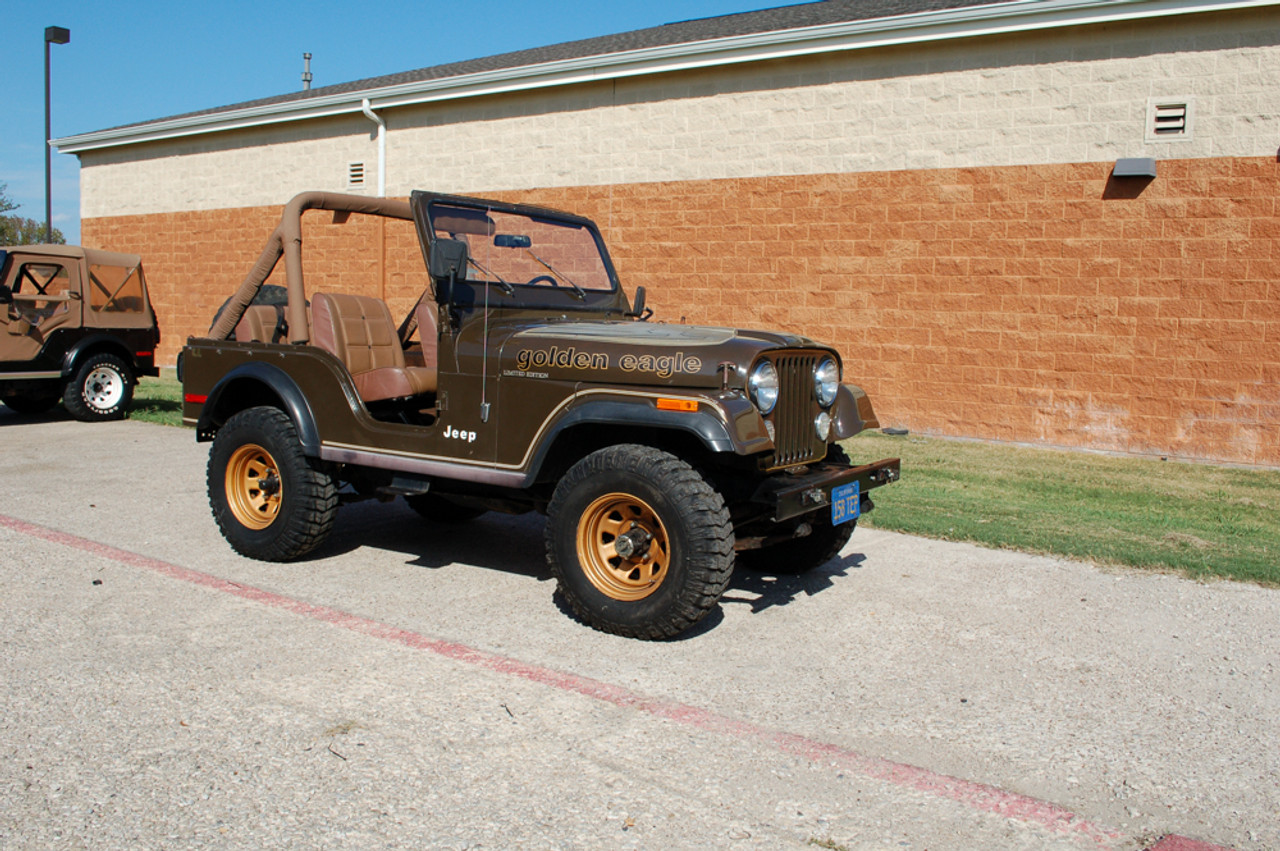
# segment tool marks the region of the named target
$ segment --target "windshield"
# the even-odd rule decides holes
[[[464,241],[468,250],[467,279],[514,285],[552,286],[585,291],[612,291],[613,285],[594,230],[576,222],[490,209],[482,209],[444,203],[431,203],[428,208],[429,222],[436,238]]]

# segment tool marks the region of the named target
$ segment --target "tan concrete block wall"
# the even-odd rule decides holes
[[[1123,25],[839,54],[388,110],[387,193],[404,197],[413,189],[482,192],[518,189],[851,172],[1113,161],[1120,157],[1189,158],[1274,155],[1280,131],[1280,92],[1271,70],[1280,66],[1280,10],[1256,11]],[[370,194],[378,181],[375,125],[362,115],[84,154],[82,160],[82,216],[86,218],[282,204],[298,191],[313,189],[344,191],[348,161],[365,162]],[[1144,142],[1148,99],[1173,94],[1193,97],[1194,127],[1189,141]]]
[[[883,422],[921,432],[1279,466],[1280,450],[1280,166],[1273,157],[1162,161],[1158,179],[1146,186],[1108,179],[1109,164],[900,171],[555,188],[505,193],[505,197],[582,212],[600,222],[628,291],[645,284],[660,321],[775,328],[799,332],[838,345],[848,379],[868,389]],[[143,254],[164,334],[159,361],[171,364],[186,335],[203,333],[256,257],[280,214],[277,207],[85,220],[84,243]],[[326,224],[327,214],[311,212],[304,223],[310,288],[384,295],[399,317],[425,285],[420,252],[408,225],[353,219],[346,225]]]
[[[377,194],[377,150],[374,124],[361,116],[312,121],[304,125],[281,124],[250,131],[237,131],[87,153],[81,156],[81,218],[211,210],[239,207],[282,205],[297,193],[310,190],[347,191],[347,165],[353,161],[366,163],[366,195]]]

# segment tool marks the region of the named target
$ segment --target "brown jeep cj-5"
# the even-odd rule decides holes
[[[848,540],[859,515],[872,507],[868,492],[899,477],[897,458],[854,467],[836,442],[878,425],[864,392],[842,381],[838,352],[796,334],[650,323],[642,287],[629,304],[593,221],[555,210],[415,191],[408,202],[310,192],[293,198],[255,266],[204,338],[191,338],[183,351],[184,419],[211,448],[207,484],[216,524],[237,552],[259,559],[289,560],[311,551],[329,534],[340,501],[403,496],[424,518],[461,523],[487,511],[547,513],[546,553],[560,590],[578,615],[597,629],[640,638],[674,637],[714,609],[739,558],[774,572],[801,572],[831,559]],[[301,265],[301,215],[312,208],[413,220],[432,283],[398,325],[381,299],[338,292],[306,292]],[[254,304],[255,297],[282,254],[286,263],[287,305]]]

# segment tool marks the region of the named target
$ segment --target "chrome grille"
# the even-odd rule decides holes
[[[816,403],[813,393],[813,374],[818,358],[816,353],[780,354],[771,358],[777,372],[779,381],[779,400],[769,418],[773,421],[775,432],[775,467],[789,466],[821,458],[825,451],[825,444],[817,439],[812,422],[816,412]]]

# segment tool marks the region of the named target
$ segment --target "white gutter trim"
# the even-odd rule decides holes
[[[176,118],[59,138],[50,142],[62,153],[74,153],[193,135],[350,114],[378,109],[636,76],[834,52],[1067,27],[1276,6],[1280,0],[1026,0],[1015,2],[736,36],[614,53],[401,84],[300,100]]]
[[[378,126],[377,135],[378,177],[377,197],[385,197],[386,185],[386,123],[372,110],[369,98],[363,98],[362,103],[362,110],[365,115]]]

